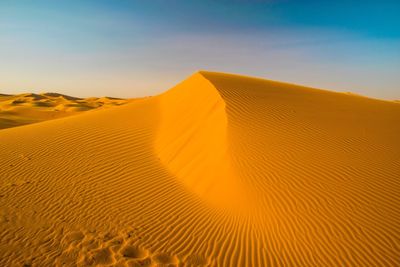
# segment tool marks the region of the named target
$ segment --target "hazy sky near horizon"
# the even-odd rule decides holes
[[[400,99],[400,15],[400,1],[371,1],[257,0],[168,0],[58,0],[0,0],[0,93],[43,92],[49,91],[84,97],[95,96],[133,97],[157,94],[168,89],[197,70],[208,70],[242,74],[295,83],[338,91],[349,91],[367,96],[388,99]]]

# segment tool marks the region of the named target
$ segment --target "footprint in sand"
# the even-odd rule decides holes
[[[179,262],[178,258],[174,255],[172,255],[165,253],[160,253],[153,255],[153,257],[152,258],[155,263],[162,265],[177,265]]]
[[[80,231],[74,231],[76,232],[72,232],[68,234],[64,237],[65,242],[69,243],[73,243],[81,241],[83,238],[84,240],[85,235]]]
[[[103,248],[92,251],[90,251],[87,256],[85,262],[85,264],[97,266],[95,265],[99,264],[110,264],[114,263],[115,260],[114,259],[113,254],[109,248]]]
[[[155,266],[152,264],[152,260],[149,258],[144,258],[146,259],[136,260],[131,260],[126,262],[126,265],[130,267],[146,267]]]
[[[134,246],[128,245],[124,247],[123,247],[120,252],[121,253],[123,257],[127,258],[138,259],[143,259],[147,257],[149,253],[148,252],[147,250]]]

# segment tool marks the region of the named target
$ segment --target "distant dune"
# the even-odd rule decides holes
[[[400,104],[393,101],[384,101],[343,93],[338,93],[260,79],[210,72],[199,72],[159,96],[140,99],[124,105],[18,127],[0,130],[0,266],[189,266],[400,266]],[[49,97],[62,98],[52,109],[64,103],[81,103],[79,99],[67,99],[61,95],[27,95],[29,113],[44,107],[35,104]],[[24,111],[10,102],[11,98],[1,102],[23,117]]]
[[[120,105],[130,102],[131,100],[119,99],[106,97],[98,98],[89,98],[83,99],[55,93],[47,93],[39,94],[25,93],[27,94],[12,95],[0,94],[0,129],[8,128],[58,118],[78,114],[82,111],[85,111],[100,108],[106,108],[111,106]]]

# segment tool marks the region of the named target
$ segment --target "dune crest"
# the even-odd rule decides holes
[[[398,103],[315,89],[272,81],[227,74],[201,71],[159,96],[141,99],[122,106],[0,131],[0,265],[7,266],[28,264],[48,266],[76,265],[81,266],[164,266],[398,266],[400,255],[400,180],[400,107]]]
[[[234,209],[238,209],[240,204],[241,187],[232,170],[228,149],[227,130],[228,125],[225,107],[225,102],[212,84],[201,73],[197,73],[188,79],[160,96],[160,111],[161,117],[155,146],[156,152],[164,166],[182,182],[191,192],[195,192],[198,196],[217,206],[225,207],[229,206]]]

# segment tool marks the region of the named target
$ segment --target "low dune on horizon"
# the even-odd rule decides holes
[[[317,89],[273,81],[228,74],[200,71],[159,96],[130,100],[103,98],[82,99],[53,94],[0,95],[0,266],[400,266],[400,103]]]
[[[84,111],[115,106],[125,104],[134,100],[132,99],[123,99],[108,97],[101,97],[79,98],[56,93],[43,93],[39,94],[29,93],[14,95],[0,94],[0,129],[2,129],[24,125],[78,114]]]

